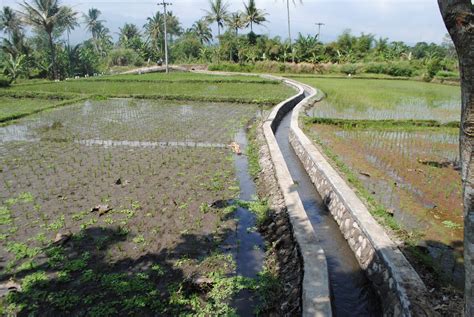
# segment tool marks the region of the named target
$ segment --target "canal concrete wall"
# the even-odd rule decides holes
[[[297,155],[336,222],[356,257],[360,266],[365,272],[379,294],[383,305],[384,315],[389,316],[431,316],[436,315],[429,304],[427,289],[417,273],[395,244],[372,216],[366,207],[344,180],[329,163],[322,154],[303,132],[299,126],[299,115],[308,103],[312,101],[317,92],[311,87],[292,81],[288,81],[291,86],[296,86],[306,91],[306,98],[296,105],[293,112],[290,130],[290,142]]]
[[[290,111],[300,102],[305,98],[305,90],[289,82],[285,83],[295,89],[299,92],[294,96],[276,106],[271,113],[263,125],[263,131],[270,153],[272,159],[277,180],[286,205],[288,214],[293,230],[293,235],[298,245],[302,261],[303,270],[302,301],[302,312],[303,316],[332,316],[328,274],[326,258],[323,250],[318,244],[315,232],[308,218],[301,200],[298,194],[294,183],[286,164],[274,134],[278,125],[285,115]]]

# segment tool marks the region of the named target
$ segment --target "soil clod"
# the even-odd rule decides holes
[[[98,212],[100,217],[101,216],[104,215],[112,210],[114,208],[112,208],[108,205],[98,205],[91,209],[91,212]]]

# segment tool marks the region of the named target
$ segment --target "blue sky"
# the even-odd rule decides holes
[[[387,37],[391,40],[401,40],[411,44],[421,41],[440,43],[446,33],[438,8],[436,0],[303,0],[303,4],[299,4],[297,0],[297,5],[291,5],[292,28],[294,36],[299,32],[306,34],[317,34],[316,22],[326,23],[322,28],[322,40],[326,42],[334,40],[344,29],[351,29],[354,34],[367,33],[372,33],[377,36]],[[109,28],[114,33],[118,32],[118,28],[126,22],[134,23],[141,27],[145,24],[146,18],[158,10],[157,0],[140,0],[136,1],[116,0],[63,0],[63,3],[73,6],[77,11],[84,12],[91,7],[95,7],[101,10]],[[285,0],[256,0],[257,6],[267,12],[269,22],[263,27],[256,27],[254,31],[274,36],[278,35],[287,38],[286,14]],[[171,10],[180,17],[183,27],[187,28],[204,15],[204,11],[208,6],[208,0],[166,0],[173,3]],[[86,35],[82,27],[70,35],[73,42],[83,41]],[[232,11],[243,10],[243,4],[242,0],[227,0]],[[17,8],[17,0],[0,0],[2,6],[8,5]]]

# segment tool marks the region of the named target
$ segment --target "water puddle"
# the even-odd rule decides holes
[[[277,141],[285,159],[294,182],[298,185],[298,192],[311,222],[317,234],[317,238],[327,257],[333,313],[336,316],[382,316],[380,301],[371,284],[360,267],[352,251],[326,207],[323,201],[310,179],[296,154],[289,143],[288,138],[292,111],[282,121],[276,133]]]

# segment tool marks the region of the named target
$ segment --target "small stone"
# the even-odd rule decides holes
[[[63,245],[71,239],[72,234],[70,233],[65,234],[61,233],[57,233],[53,242],[53,244],[58,245]]]
[[[101,216],[107,213],[113,209],[108,205],[98,205],[91,209],[91,212],[99,212],[99,216]]]

